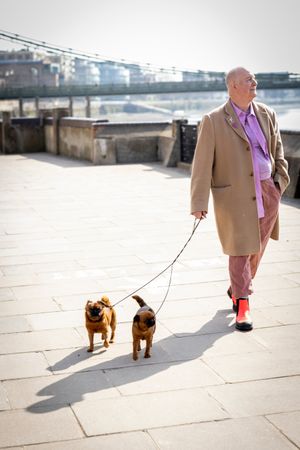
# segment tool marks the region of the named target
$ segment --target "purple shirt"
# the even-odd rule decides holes
[[[260,181],[271,177],[271,162],[268,151],[266,139],[262,131],[254,111],[252,103],[247,112],[241,110],[238,106],[231,102],[235,112],[248,138],[250,145],[253,165],[253,169],[255,185],[258,216],[260,218],[264,217],[264,211],[261,187]]]

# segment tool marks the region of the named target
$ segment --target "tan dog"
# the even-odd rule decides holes
[[[144,357],[149,359],[151,356],[150,352],[152,345],[153,336],[156,328],[156,323],[155,314],[153,310],[146,304],[142,298],[135,294],[132,298],[136,300],[140,306],[140,308],[135,316],[134,316],[132,328],[133,342],[133,359],[136,360],[138,359],[138,353],[141,349],[140,340],[146,340],[146,347]]]
[[[90,345],[87,351],[91,353],[94,349],[94,333],[102,333],[102,338],[104,341],[104,347],[109,348],[109,341],[111,344],[114,340],[116,324],[116,313],[110,303],[108,297],[103,296],[100,301],[93,302],[88,300],[85,308],[85,312],[86,326],[88,333]],[[108,339],[109,328],[111,328],[111,334],[110,339]]]

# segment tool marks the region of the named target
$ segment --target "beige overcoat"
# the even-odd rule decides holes
[[[255,254],[260,250],[260,235],[251,151],[249,142],[229,100],[225,104],[204,116],[200,124],[198,138],[192,167],[191,188],[191,212],[200,211],[208,211],[208,205],[210,189],[212,193],[216,222],[219,238],[225,254],[236,256]],[[285,190],[289,182],[289,178],[278,125],[274,111],[262,103],[253,102],[254,110],[267,141],[272,167],[272,178],[280,184],[281,194]],[[271,236],[274,240],[279,238],[278,217]]]

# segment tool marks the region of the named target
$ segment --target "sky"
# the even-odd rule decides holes
[[[236,66],[243,66],[253,72],[269,72],[286,71],[300,73],[300,0],[95,0],[52,0],[47,2],[40,0],[0,0],[1,16],[1,30],[7,31],[50,43],[88,52],[94,52],[111,59],[123,59],[136,62],[153,64],[163,68],[174,67],[182,69],[227,71]],[[19,47],[0,40],[0,49],[5,50]]]

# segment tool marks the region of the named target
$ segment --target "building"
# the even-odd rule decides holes
[[[25,50],[18,51],[6,52],[0,51],[0,85],[6,87],[16,87],[45,85],[46,86],[58,86],[59,80],[58,74],[53,69],[50,62],[46,64],[42,59],[38,59],[40,55],[36,53]]]

